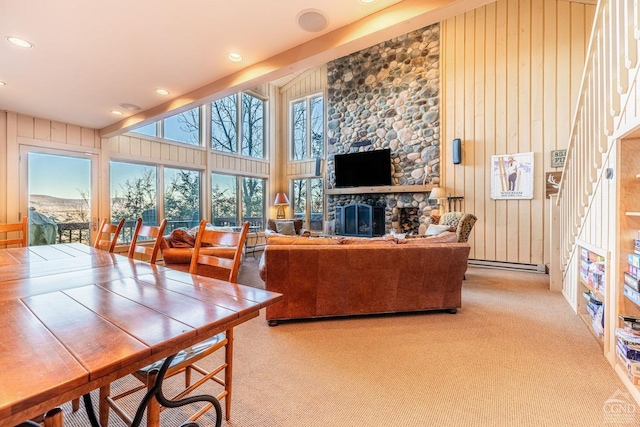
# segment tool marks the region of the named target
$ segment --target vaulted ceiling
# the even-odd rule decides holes
[[[0,83],[0,109],[97,129],[106,136],[120,132],[178,110],[189,108],[202,99],[214,99],[232,92],[275,80],[488,3],[492,0],[379,0],[366,4],[359,0],[278,0],[272,1],[242,0],[233,1],[193,0],[182,2],[171,0],[52,1],[34,0],[1,0],[0,5]],[[17,47],[6,39],[13,36],[32,42],[32,48]],[[231,62],[225,55],[234,52],[243,56],[242,62]],[[156,89],[166,89],[170,94],[161,96]]]

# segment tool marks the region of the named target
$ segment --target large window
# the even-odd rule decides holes
[[[163,138],[170,140],[192,145],[200,145],[200,106],[167,118],[163,120]]]
[[[238,224],[237,215],[238,196],[237,181],[237,177],[230,175],[212,174],[211,179],[212,224],[218,226],[234,226]]]
[[[290,121],[291,137],[291,159],[294,160],[323,157],[324,151],[324,117],[323,96],[317,95],[292,102],[291,107],[291,117]]]
[[[124,242],[131,242],[133,224],[137,218],[141,217],[144,224],[153,225],[158,225],[157,214],[156,179],[157,174],[155,166],[111,161],[110,166],[111,223],[114,223],[125,217],[126,223],[122,237]]]
[[[259,158],[264,158],[265,148],[265,101],[247,93],[241,93],[228,96],[211,103],[211,148],[220,151],[239,154],[250,157]],[[241,146],[238,148],[238,140],[241,140]],[[240,123],[237,121],[240,116]]]
[[[153,123],[148,124],[132,130],[132,132],[138,133],[144,135],[155,137],[158,136],[157,127],[157,122],[153,122]]]
[[[255,226],[263,227],[264,221],[265,200],[264,196],[265,180],[256,178],[243,177],[242,180],[242,221],[249,221],[250,225]]]
[[[264,197],[265,179],[228,175],[216,174],[212,174],[211,181],[212,207],[212,221],[215,226],[236,226],[245,221],[249,221],[252,226],[263,227],[264,221],[265,200]]]
[[[305,222],[307,228],[314,231],[323,231],[324,199],[323,181],[322,178],[306,178],[292,180],[294,218],[301,219]]]
[[[167,232],[171,231],[176,228],[185,227],[190,228],[198,225],[200,218],[200,172],[196,171],[170,168],[164,168],[164,216],[167,220]]]

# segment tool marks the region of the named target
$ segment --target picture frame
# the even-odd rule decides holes
[[[566,149],[562,150],[552,150],[551,153],[551,167],[563,167],[566,159],[566,155],[567,151]]]
[[[495,155],[491,156],[491,198],[496,200],[525,199],[533,199],[534,179],[534,152],[526,152],[513,154]]]

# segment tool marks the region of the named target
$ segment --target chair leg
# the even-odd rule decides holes
[[[78,398],[72,400],[72,412],[75,412],[79,410],[80,403],[80,399]]]
[[[159,427],[160,410],[160,406],[155,396],[149,400],[147,408],[147,427]],[[157,377],[157,371],[151,371],[147,377],[147,390],[152,389],[156,381]]]
[[[99,418],[101,426],[108,426],[108,423],[110,407],[109,403],[107,401],[107,397],[110,396],[111,392],[110,388],[110,384],[107,384],[99,389]]]
[[[44,417],[44,427],[63,427],[63,414],[61,408],[54,408],[46,413]]]
[[[191,384],[192,372],[192,368],[189,366],[188,365],[185,369],[185,388],[188,388]]]
[[[226,333],[227,339],[227,344],[225,348],[225,361],[227,365],[225,369],[225,388],[227,392],[225,399],[225,419],[228,421],[230,418],[231,405],[232,387],[232,374],[233,352],[233,329],[229,329]]]

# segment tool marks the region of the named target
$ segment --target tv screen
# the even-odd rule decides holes
[[[392,184],[391,163],[391,149],[382,149],[370,151],[345,154],[338,154],[334,156],[335,176],[335,184],[336,188],[345,187],[371,186],[387,186]]]

